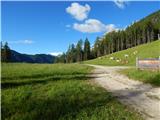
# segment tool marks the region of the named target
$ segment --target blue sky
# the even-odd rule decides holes
[[[86,37],[90,40],[91,44],[93,44],[97,36],[101,36],[105,33],[109,32],[113,30],[122,29],[133,22],[139,20],[152,13],[160,9],[160,2],[147,2],[143,1],[139,2],[115,2],[111,1],[101,2],[72,2],[74,1],[68,2],[47,2],[41,1],[43,2],[2,2],[1,8],[1,13],[2,19],[1,17],[2,35],[2,41],[7,41],[12,49],[22,53],[32,54],[43,53],[47,53],[45,54],[51,53],[55,54],[61,52],[65,52],[71,43],[76,43],[80,39],[85,39]]]

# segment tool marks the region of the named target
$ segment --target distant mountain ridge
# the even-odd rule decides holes
[[[27,55],[29,54],[22,54],[13,50],[11,50],[11,61],[14,62],[19,62],[34,63],[54,63],[54,61],[56,57],[51,55],[43,54]]]

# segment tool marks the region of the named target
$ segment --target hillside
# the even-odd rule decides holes
[[[160,55],[160,40],[156,40],[158,41],[154,41],[154,42],[141,45],[137,46],[138,47],[129,48],[129,49],[118,52],[108,55],[100,57],[97,58],[92,60],[86,61],[83,63],[89,64],[106,65],[110,66],[117,65],[135,65],[136,59],[136,57],[143,58],[158,58]],[[128,58],[127,56],[128,54]]]
[[[153,24],[154,28],[159,29],[160,27],[160,10],[157,11],[151,14],[145,18],[140,21],[139,20],[139,24],[148,23],[146,22],[151,22]]]
[[[112,31],[105,34],[96,38],[95,41],[91,47],[91,45],[88,38],[87,38],[84,40],[80,39],[76,44],[70,44],[66,53],[60,56],[59,57],[56,62],[61,63],[68,63],[79,62],[92,59],[98,58],[105,55],[109,55],[120,51],[132,48],[137,46],[156,41],[158,38],[159,31],[160,27],[160,10],[156,11],[151,14],[145,16],[139,20],[133,22],[124,29],[120,29],[116,31]],[[126,64],[132,65],[134,64],[133,60],[130,61],[130,63],[128,63]],[[108,64],[107,62],[103,63],[103,60],[100,61],[102,62],[101,64]],[[113,65],[119,65],[119,63],[114,63],[113,61]],[[146,57],[150,57],[150,55],[148,56],[143,56]],[[132,56],[131,59],[136,59],[134,57],[132,58]],[[127,61],[128,62],[127,60],[125,60],[125,62]],[[112,61],[108,61],[111,62],[112,64]],[[97,63],[100,64],[99,62]]]
[[[17,52],[13,50],[11,50],[11,61],[14,62],[19,62],[34,63],[53,63],[55,59],[55,56],[43,54],[37,54],[33,55],[23,54]]]

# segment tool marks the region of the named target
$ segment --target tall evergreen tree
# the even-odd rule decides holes
[[[76,50],[77,60],[79,62],[83,60],[83,52],[82,48],[83,42],[82,40],[79,40],[76,46]]]
[[[1,50],[1,61],[4,62],[11,62],[11,51],[9,47],[7,42],[5,42],[4,47],[1,43],[1,46],[3,46]]]
[[[84,60],[86,60],[90,59],[90,43],[88,39],[86,38],[85,42],[84,43]]]
[[[97,37],[94,45],[94,49],[95,57],[100,57],[101,55],[101,42],[99,37]]]

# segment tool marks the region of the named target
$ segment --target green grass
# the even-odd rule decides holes
[[[54,64],[56,65],[48,64],[10,64],[2,64],[2,87],[1,98],[2,120],[139,120],[143,119],[138,114],[121,104],[107,91],[100,87],[90,83],[90,78],[86,76],[93,68],[83,65],[77,64]]]
[[[113,66],[124,65],[129,66],[127,65],[131,66],[135,65],[136,59],[136,57],[143,58],[158,58],[160,55],[160,40],[156,40],[158,41],[154,41],[154,42],[142,45],[125,50],[117,52],[112,54],[97,58],[98,59],[88,60],[90,61],[86,61],[83,63],[90,64],[105,65],[109,66]],[[117,59],[121,59],[121,62],[117,62],[116,60],[110,60],[110,57],[113,57]],[[129,55],[129,57],[127,58],[125,58],[125,54]],[[133,54],[136,50],[137,52],[137,54]]]
[[[126,69],[119,72],[128,76],[128,77],[133,79],[141,81],[147,83],[149,83],[155,86],[160,86],[160,72],[156,71],[141,70],[137,70],[136,68],[132,68],[130,69]]]

